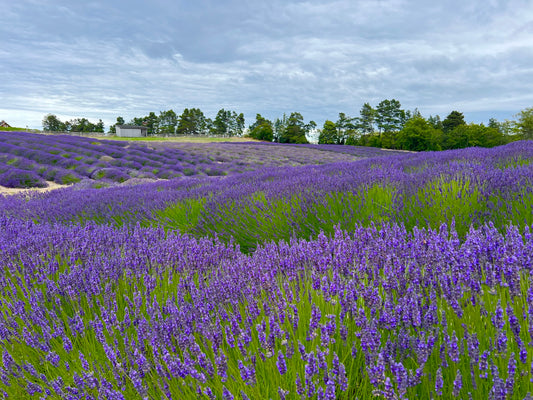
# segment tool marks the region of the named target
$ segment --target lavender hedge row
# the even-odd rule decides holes
[[[20,132],[1,132],[0,137],[0,174],[9,173],[4,179],[0,176],[0,185],[11,187],[39,187],[46,180],[62,184],[69,184],[88,179],[103,182],[123,182],[133,178],[167,179],[194,175],[221,176],[249,171],[265,166],[303,165],[355,160],[362,157],[374,156],[379,153],[371,150],[360,149],[357,154],[344,154],[340,146],[331,146],[326,152],[323,147],[302,147],[274,144],[267,146],[252,143],[240,145],[223,143],[196,145],[188,143],[126,142],[69,136],[51,136]],[[27,179],[27,175],[38,176],[37,181]]]
[[[8,398],[137,399],[156,398],[254,399],[455,398],[529,399],[533,380],[533,295],[531,276],[533,253],[531,188],[533,145],[528,141],[497,148],[405,155],[303,168],[272,168],[229,177],[197,178],[90,190],[81,184],[54,193],[0,197],[0,340],[1,346],[0,388]],[[173,226],[198,237],[172,231]]]
[[[296,398],[333,399],[463,398],[526,399],[533,382],[533,290],[531,284],[533,241],[529,227],[522,234],[512,225],[502,234],[489,224],[470,231],[463,242],[444,225],[438,230],[415,229],[412,233],[396,225],[373,228],[356,227],[351,233],[336,231],[332,237],[320,236],[315,240],[264,244],[249,257],[215,239],[197,239],[152,228],[115,228],[91,224],[82,227],[31,223],[0,218],[0,294],[1,385],[5,398],[135,399]]]
[[[393,222],[404,224],[409,230],[416,226],[436,228],[453,220],[460,236],[464,236],[471,224],[479,226],[490,221],[501,230],[510,222],[521,227],[533,223],[532,171],[533,142],[518,142],[493,149],[471,149],[431,153],[408,154],[366,159],[350,163],[336,163],[318,166],[275,168],[266,168],[233,176],[164,181],[125,187],[119,186],[95,191],[82,185],[46,194],[0,197],[0,206],[4,214],[37,221],[81,222],[91,220],[101,223],[156,225],[201,236],[214,235],[225,241],[234,240],[245,250],[253,250],[257,244],[267,240],[287,240],[293,237],[310,238],[322,231],[332,233],[336,225],[348,231],[358,224],[366,225]]]

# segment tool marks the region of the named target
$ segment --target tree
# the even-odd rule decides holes
[[[374,132],[374,126],[376,115],[376,110],[371,107],[369,103],[365,103],[362,107],[360,111],[360,117],[358,118],[358,122],[356,126],[361,132],[363,134],[370,134]]]
[[[336,144],[345,144],[348,139],[352,140],[356,135],[354,120],[356,119],[348,117],[345,113],[339,113],[338,119],[335,123],[337,131],[337,139]]]
[[[379,103],[376,109],[376,115],[375,120],[380,132],[393,132],[401,130],[406,120],[406,112],[401,109],[401,103],[397,100],[394,99],[390,100],[384,100]]]
[[[516,117],[518,118],[517,124],[516,124],[518,128],[520,133],[524,139],[533,139],[533,107],[531,107],[521,111]]]
[[[443,127],[442,122],[439,115],[437,115],[434,117],[430,115],[427,122],[431,124],[433,128],[441,130],[443,130]]]
[[[338,144],[338,134],[336,124],[330,120],[326,120],[320,133],[318,140],[318,144]]]
[[[281,118],[277,118],[275,122],[274,123],[274,141],[276,142],[280,142],[281,137],[282,138],[288,124],[288,118],[285,113],[284,113],[282,117]]]
[[[147,130],[147,134],[149,135],[153,135],[157,133],[158,131],[159,120],[157,116],[154,112],[150,112],[148,116],[144,118],[143,125],[144,125],[148,128]]]
[[[432,124],[427,121],[421,116],[416,115],[405,123],[405,125],[401,131],[397,135],[397,144],[400,149],[415,151],[440,150],[439,142],[441,131],[433,127]]]
[[[287,124],[279,139],[280,143],[296,143],[300,144],[304,143],[308,143],[306,136],[310,130],[316,127],[316,123],[313,121],[311,121],[307,124],[304,123],[303,116],[297,112],[292,112],[287,121]]]
[[[228,136],[231,128],[231,111],[227,111],[223,109],[220,109],[217,114],[213,122],[212,133],[215,135]]]
[[[178,119],[178,124],[176,132],[181,135],[187,135],[208,134],[207,123],[205,116],[201,110],[196,108],[189,109],[185,108],[181,114]]]
[[[148,116],[142,117],[134,117],[130,122],[131,125],[139,126],[143,126],[147,127],[147,135],[153,135],[158,132],[158,128],[159,120],[157,116],[154,112],[150,112]]]
[[[249,136],[257,140],[267,141],[271,142],[274,138],[274,132],[273,125],[271,121],[262,117],[260,114],[256,114],[256,120],[253,124],[248,127],[249,132]]]
[[[242,113],[238,115],[235,111],[220,109],[212,125],[211,133],[215,135],[226,136],[234,136],[243,134],[245,125],[244,116]]]
[[[47,114],[43,119],[42,122],[43,130],[46,131],[55,132],[62,131],[66,131],[66,128],[64,123],[55,115],[51,114]]]
[[[470,124],[459,124],[447,135],[445,144],[447,149],[456,149],[470,147],[492,147],[504,144],[506,141],[505,136],[495,128],[486,127],[482,124],[476,124],[472,123]]]
[[[260,113],[256,114],[256,119],[254,123],[250,125],[248,129],[251,132],[256,128],[266,123],[272,124],[269,120],[262,117]]]
[[[94,125],[94,132],[98,132],[103,133],[105,129],[104,123],[100,118],[98,122],[98,123]]]
[[[452,111],[442,122],[442,128],[444,133],[446,134],[450,132],[455,128],[460,125],[462,125],[466,124],[463,114],[457,111]]]
[[[160,111],[160,114],[158,118],[158,133],[169,135],[173,135],[176,131],[177,121],[177,115],[172,109],[167,111]]]
[[[245,120],[244,115],[245,114],[241,113],[235,118],[235,132],[237,136],[242,136],[244,132],[245,124]]]
[[[115,124],[110,126],[109,132],[112,133],[116,133],[116,126],[119,125],[123,125],[125,122],[123,118],[124,117],[119,116],[118,118],[117,116],[116,122]]]

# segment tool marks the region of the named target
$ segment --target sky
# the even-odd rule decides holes
[[[492,117],[502,121],[533,105],[533,0],[362,0],[302,1],[280,0],[104,0],[0,0],[0,119],[19,127],[42,128],[42,117],[51,112],[63,121],[74,118],[102,119],[108,128],[120,115],[126,120],[171,109],[180,115],[184,108],[199,108],[212,119],[220,108],[244,113],[247,126],[253,122],[257,113],[272,120],[292,112],[301,112],[305,121],[314,120],[320,128],[326,119],[336,121],[340,111],[354,118],[366,102],[375,107],[383,99],[398,99],[406,110],[418,109],[423,116],[438,115],[444,118],[453,110],[463,112],[467,122],[486,122]]]

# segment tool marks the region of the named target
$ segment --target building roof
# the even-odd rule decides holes
[[[127,129],[145,129],[147,130],[148,128],[144,126],[130,125],[116,125],[116,128]]]
[[[8,123],[3,120],[1,121],[0,122],[0,126],[3,127],[8,127],[9,129],[10,125]]]

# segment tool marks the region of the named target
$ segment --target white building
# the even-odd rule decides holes
[[[116,135],[119,137],[143,137],[147,136],[147,127],[131,125],[116,125]]]

